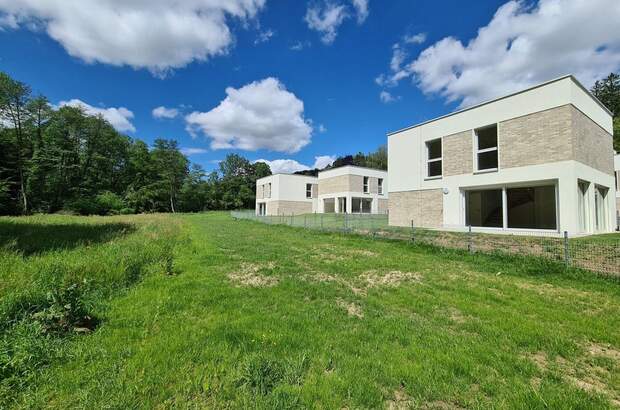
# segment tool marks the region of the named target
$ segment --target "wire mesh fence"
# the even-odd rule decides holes
[[[470,227],[447,227],[441,230],[422,228],[414,226],[406,227],[388,226],[388,215],[352,214],[318,214],[263,216],[256,215],[254,211],[232,211],[232,218],[254,220],[269,224],[278,224],[327,231],[336,231],[384,238],[405,240],[444,248],[465,250],[470,252],[495,253],[542,258],[569,266],[609,275],[620,276],[620,238],[593,237],[570,238],[565,234],[554,232],[521,232],[517,234],[480,232]]]

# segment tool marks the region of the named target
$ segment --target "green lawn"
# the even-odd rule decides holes
[[[533,260],[468,254],[361,236],[330,233],[231,219],[225,212],[175,216],[165,215],[89,218],[57,216],[0,219],[0,408],[393,408],[573,408],[596,409],[620,406],[620,283]]]

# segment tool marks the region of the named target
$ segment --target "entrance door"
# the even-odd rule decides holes
[[[266,214],[266,203],[259,203],[259,216],[265,216]]]

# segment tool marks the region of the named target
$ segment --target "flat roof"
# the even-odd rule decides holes
[[[364,167],[353,165],[344,165],[342,166],[323,170],[318,172],[320,175],[320,173],[332,171],[347,167],[371,170],[376,171],[383,172],[387,172],[387,170],[378,169],[376,168]],[[257,181],[279,175],[288,176],[293,176],[311,178],[318,178],[318,176],[307,175],[290,173],[275,173],[270,175],[257,179]]]
[[[332,171],[347,167],[370,170],[382,172],[387,172],[387,170],[384,170],[376,168],[365,167],[354,165],[344,165],[339,167],[327,169],[318,172],[320,173]]]
[[[587,94],[605,111],[613,117],[613,113],[603,104],[572,75],[567,75],[548,81],[544,82],[522,90],[490,100],[459,110],[450,113],[439,117],[397,130],[392,132],[388,132],[387,136],[393,135],[401,132],[422,126],[458,114],[471,110],[508,98],[560,81],[566,79],[570,79]]]

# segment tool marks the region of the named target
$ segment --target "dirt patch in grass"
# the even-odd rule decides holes
[[[262,265],[251,263],[242,263],[239,270],[228,274],[228,278],[239,286],[256,287],[268,287],[275,286],[279,281],[277,277],[264,275],[262,272],[266,270],[271,270],[275,268],[275,262],[269,262]]]
[[[389,410],[404,410],[414,408],[414,402],[411,397],[406,394],[402,389],[394,390],[393,398],[385,402],[385,408]]]
[[[556,298],[572,298],[576,297],[583,298],[592,298],[593,294],[589,292],[579,290],[571,288],[563,288],[559,287],[549,284],[545,283],[541,284],[526,282],[517,284],[520,289],[530,290],[540,295],[544,296],[548,296]]]
[[[608,358],[612,360],[617,364],[620,364],[620,351],[609,345],[600,344],[591,342],[585,346],[585,350],[592,356],[600,356]]]
[[[368,288],[381,287],[383,286],[388,287],[398,287],[401,283],[406,282],[420,283],[422,279],[422,275],[420,273],[412,272],[404,272],[395,270],[384,273],[376,270],[372,270],[364,273],[361,277],[366,283]]]
[[[372,270],[363,273],[357,278],[348,279],[322,272],[314,272],[301,276],[305,281],[320,283],[336,283],[352,291],[355,295],[362,296],[366,296],[368,289],[382,287],[399,287],[403,282],[416,283],[422,282],[422,276],[420,273],[395,271],[382,272],[377,270]]]
[[[320,261],[336,262],[362,257],[375,257],[379,255],[375,252],[364,249],[344,249],[336,246],[324,244],[311,247],[307,252],[312,258],[322,260]]]
[[[472,318],[468,316],[463,314],[459,309],[454,308],[450,308],[449,310],[448,308],[448,315],[451,321],[458,324],[462,324],[467,322],[467,321],[471,319]]]
[[[430,410],[464,410],[464,408],[452,403],[440,400],[429,402],[428,402],[421,405],[419,409]]]
[[[559,376],[568,381],[575,386],[585,391],[596,394],[600,394],[607,397],[614,406],[620,407],[620,393],[611,386],[607,382],[611,377],[609,370],[592,363],[589,359],[593,357],[600,356],[613,360],[617,366],[620,359],[620,352],[612,347],[594,343],[591,343],[585,346],[586,355],[573,361],[569,361],[558,355],[554,360],[549,360],[545,352],[538,352],[527,356],[538,368],[542,373],[546,373],[551,370],[557,372]],[[532,385],[536,387],[540,385],[541,379],[536,377],[531,380]]]
[[[342,299],[338,298],[336,301],[337,305],[342,308],[346,310],[348,315],[354,317],[361,318],[365,317],[364,316],[361,306],[358,305],[352,302],[348,302]]]

